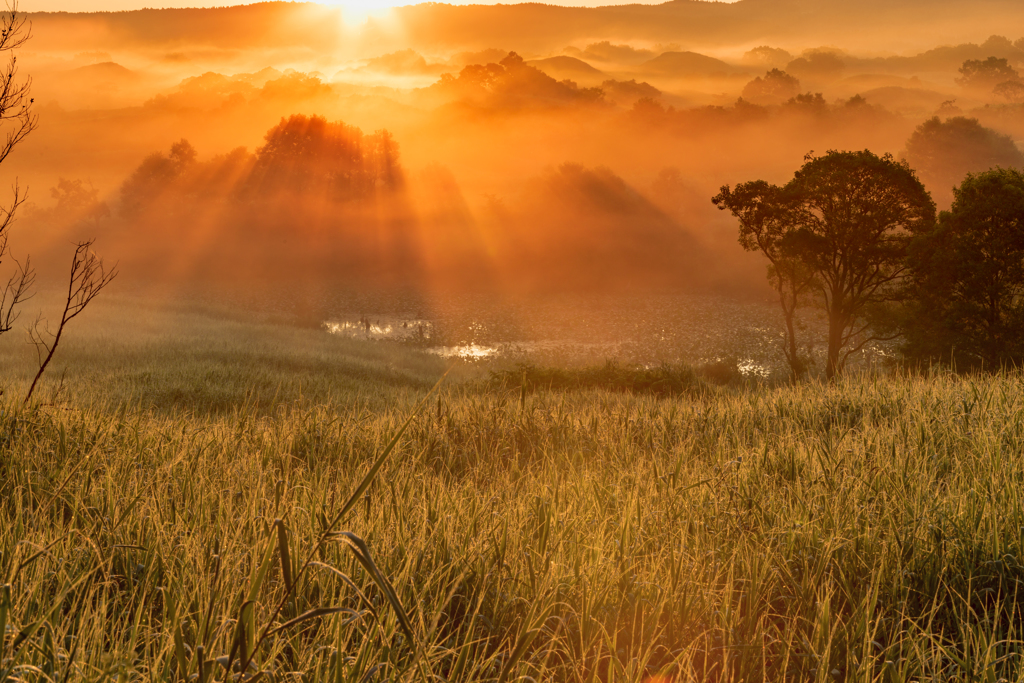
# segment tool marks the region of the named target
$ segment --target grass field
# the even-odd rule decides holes
[[[697,379],[668,395],[620,390],[626,382],[496,383],[479,366],[458,366],[430,393],[447,368],[440,359],[396,346],[342,340],[320,331],[234,320],[184,307],[152,310],[137,302],[113,299],[72,331],[35,403],[22,407],[20,397],[34,367],[22,341],[4,337],[4,390],[0,427],[0,681],[266,680],[273,681],[985,681],[1024,680],[1021,580],[1024,544],[1024,376],[853,377],[833,385],[719,387]]]

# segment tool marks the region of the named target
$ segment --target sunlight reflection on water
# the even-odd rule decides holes
[[[329,333],[349,338],[404,341],[427,341],[432,337],[434,328],[431,322],[426,320],[377,316],[363,317],[357,320],[329,320],[324,322],[323,326]]]
[[[331,334],[352,339],[411,343],[434,355],[474,362],[508,361],[552,365],[595,365],[609,360],[646,367],[680,363],[698,366],[722,364],[751,379],[784,379],[789,373],[782,350],[784,335],[781,317],[773,301],[743,301],[721,296],[674,295],[658,297],[537,301],[499,304],[489,298],[468,296],[427,305],[416,315],[384,314],[337,316],[325,321],[322,326]],[[799,340],[814,372],[824,369],[825,321],[808,310],[800,323]],[[888,360],[892,350],[877,344],[853,358],[852,367],[867,367]]]
[[[460,358],[470,360],[479,360],[497,357],[501,352],[501,348],[497,346],[483,346],[476,344],[470,344],[466,345],[433,347],[428,348],[427,351],[445,358]]]

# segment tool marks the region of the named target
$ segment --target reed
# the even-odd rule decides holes
[[[0,681],[182,680],[365,681],[707,681],[1016,681],[1024,678],[1020,590],[1024,536],[1024,399],[1018,372],[986,376],[858,376],[830,385],[715,387],[668,396],[599,389],[499,386],[466,367],[429,395],[444,367],[411,351],[325,341],[314,333],[266,327],[274,348],[238,342],[257,330],[222,322],[216,358],[224,373],[268,372],[266,388],[225,390],[221,403],[176,404],[140,393],[132,371],[161,371],[178,339],[130,345],[136,370],[91,367],[88,382],[69,379],[66,393],[22,407],[11,397],[0,418]],[[211,366],[207,349],[179,368],[179,384],[203,384]],[[86,336],[75,353],[99,355]]]

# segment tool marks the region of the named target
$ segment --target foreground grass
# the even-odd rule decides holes
[[[0,426],[0,680],[226,680],[240,660],[252,660],[247,676],[277,681],[516,680],[618,681],[671,680],[869,681],[1022,679],[1021,582],[1024,416],[1021,376],[853,379],[835,386],[709,391],[673,398],[589,389],[525,391],[479,383],[448,384],[421,409],[364,492],[356,489],[421,400],[440,369],[412,356],[389,359],[402,382],[357,373],[359,348],[339,346],[324,360],[332,371],[310,372],[303,389],[278,380],[270,399],[239,388],[220,403],[177,411],[118,387],[134,386],[111,368],[108,384],[73,385],[67,398],[22,408],[14,399],[3,405]],[[224,373],[243,372],[262,351],[239,344],[226,349]],[[331,394],[330,384],[349,376],[355,389]],[[162,368],[162,346],[139,356]],[[203,363],[181,368],[185,384]]]

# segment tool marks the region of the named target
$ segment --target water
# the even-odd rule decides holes
[[[356,339],[410,343],[438,356],[483,362],[510,361],[558,365],[594,365],[609,360],[647,366],[682,363],[697,365],[721,363],[735,366],[744,376],[763,379],[784,378],[789,373],[783,353],[784,329],[780,311],[773,301],[740,300],[727,297],[672,294],[640,297],[568,297],[499,302],[483,297],[464,296],[435,302],[427,313],[382,315],[368,314],[334,316],[323,324],[329,333]],[[799,340],[819,370],[824,367],[825,322],[811,310],[803,312]],[[850,360],[854,366],[881,362],[892,355],[892,349],[876,344]]]
[[[326,320],[323,325],[328,332],[335,335],[356,339],[401,341],[414,342],[425,342],[433,336],[434,325],[428,320],[413,318],[376,315],[378,316],[362,316],[357,319]]]

